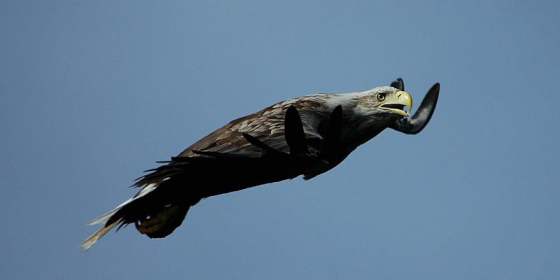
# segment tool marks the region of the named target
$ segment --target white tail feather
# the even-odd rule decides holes
[[[113,215],[123,207],[137,199],[142,197],[146,195],[156,189],[159,184],[152,183],[143,186],[141,190],[133,197],[127,200],[120,204],[112,210],[96,218],[89,223],[89,225],[106,224]],[[83,250],[86,250],[93,246],[96,242],[106,234],[117,225],[123,221],[122,217],[109,225],[105,225],[100,229],[90,236],[83,242],[81,246]]]
[[[87,250],[93,246],[96,242],[122,221],[122,219],[118,219],[118,220],[114,222],[109,225],[104,226],[86,239],[82,244],[81,246],[82,250]]]
[[[130,198],[119,205],[113,209],[108,212],[105,213],[91,221],[87,224],[90,225],[105,224],[110,218],[110,217],[123,207],[134,200],[133,198]]]

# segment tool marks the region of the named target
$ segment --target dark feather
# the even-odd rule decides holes
[[[424,98],[420,105],[418,109],[412,117],[407,118],[403,118],[399,120],[393,125],[391,127],[396,130],[400,131],[407,134],[416,134],[423,130],[430,120],[435,110],[439,96],[440,84],[436,82],[430,89]]]
[[[274,155],[283,154],[283,153],[271,147],[254,137],[246,133],[242,133],[243,137],[251,144],[261,149],[267,154]]]
[[[341,145],[340,140],[342,128],[342,123],[343,121],[342,116],[343,112],[342,110],[342,106],[338,105],[332,112],[329,117],[328,125],[326,134],[323,146],[321,150],[321,155],[326,158],[332,160],[333,155],[333,151],[337,151],[339,146]]]
[[[285,116],[285,138],[290,150],[290,155],[301,155],[307,153],[307,146],[303,126],[300,115],[296,108],[294,106],[290,106],[287,110]]]
[[[405,89],[405,87],[404,82],[402,78],[397,78],[395,81],[391,82],[390,86],[398,89],[402,91],[406,90]]]

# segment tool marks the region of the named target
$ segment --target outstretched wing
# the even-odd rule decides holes
[[[430,120],[436,107],[439,95],[440,86],[439,83],[435,83],[430,89],[422,101],[422,102],[418,109],[412,117],[403,118],[399,120],[393,125],[390,127],[396,130],[408,134],[416,134],[423,130]],[[392,83],[398,86],[402,86],[404,89],[404,84],[401,79]]]

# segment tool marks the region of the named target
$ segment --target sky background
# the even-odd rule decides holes
[[[558,166],[559,121],[560,5],[557,1],[111,1],[5,1],[0,1],[0,166],[1,188],[0,273],[4,279],[501,279],[560,279],[560,198]],[[201,137],[229,121],[284,99],[313,93],[359,91],[386,84],[401,76],[418,104],[432,83],[441,82],[440,100],[433,119],[422,133],[413,137],[388,130],[359,148],[337,168],[308,182],[299,178],[203,200],[189,212],[188,218],[174,234],[163,240],[150,240],[130,227],[108,235],[88,252],[80,252],[80,242],[96,229],[85,223],[134,194],[128,186],[157,160],[166,160]]]

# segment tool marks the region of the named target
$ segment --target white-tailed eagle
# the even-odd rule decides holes
[[[435,109],[439,93],[439,83],[432,86],[414,115],[409,115],[412,104],[412,96],[404,90],[403,79],[398,79],[389,85],[359,92],[336,94],[319,94],[295,98],[275,104],[253,114],[234,120],[195,143],[176,156],[139,178],[134,184],[140,189],[134,196],[90,224],[103,224],[100,229],[83,242],[82,248],[87,249],[113,228],[133,223],[139,232],[153,238],[162,238],[173,232],[183,221],[189,209],[203,198],[235,191],[263,184],[294,178],[301,175],[307,180],[325,172],[339,164],[355,149],[387,128],[410,134],[417,134],[427,125]]]

